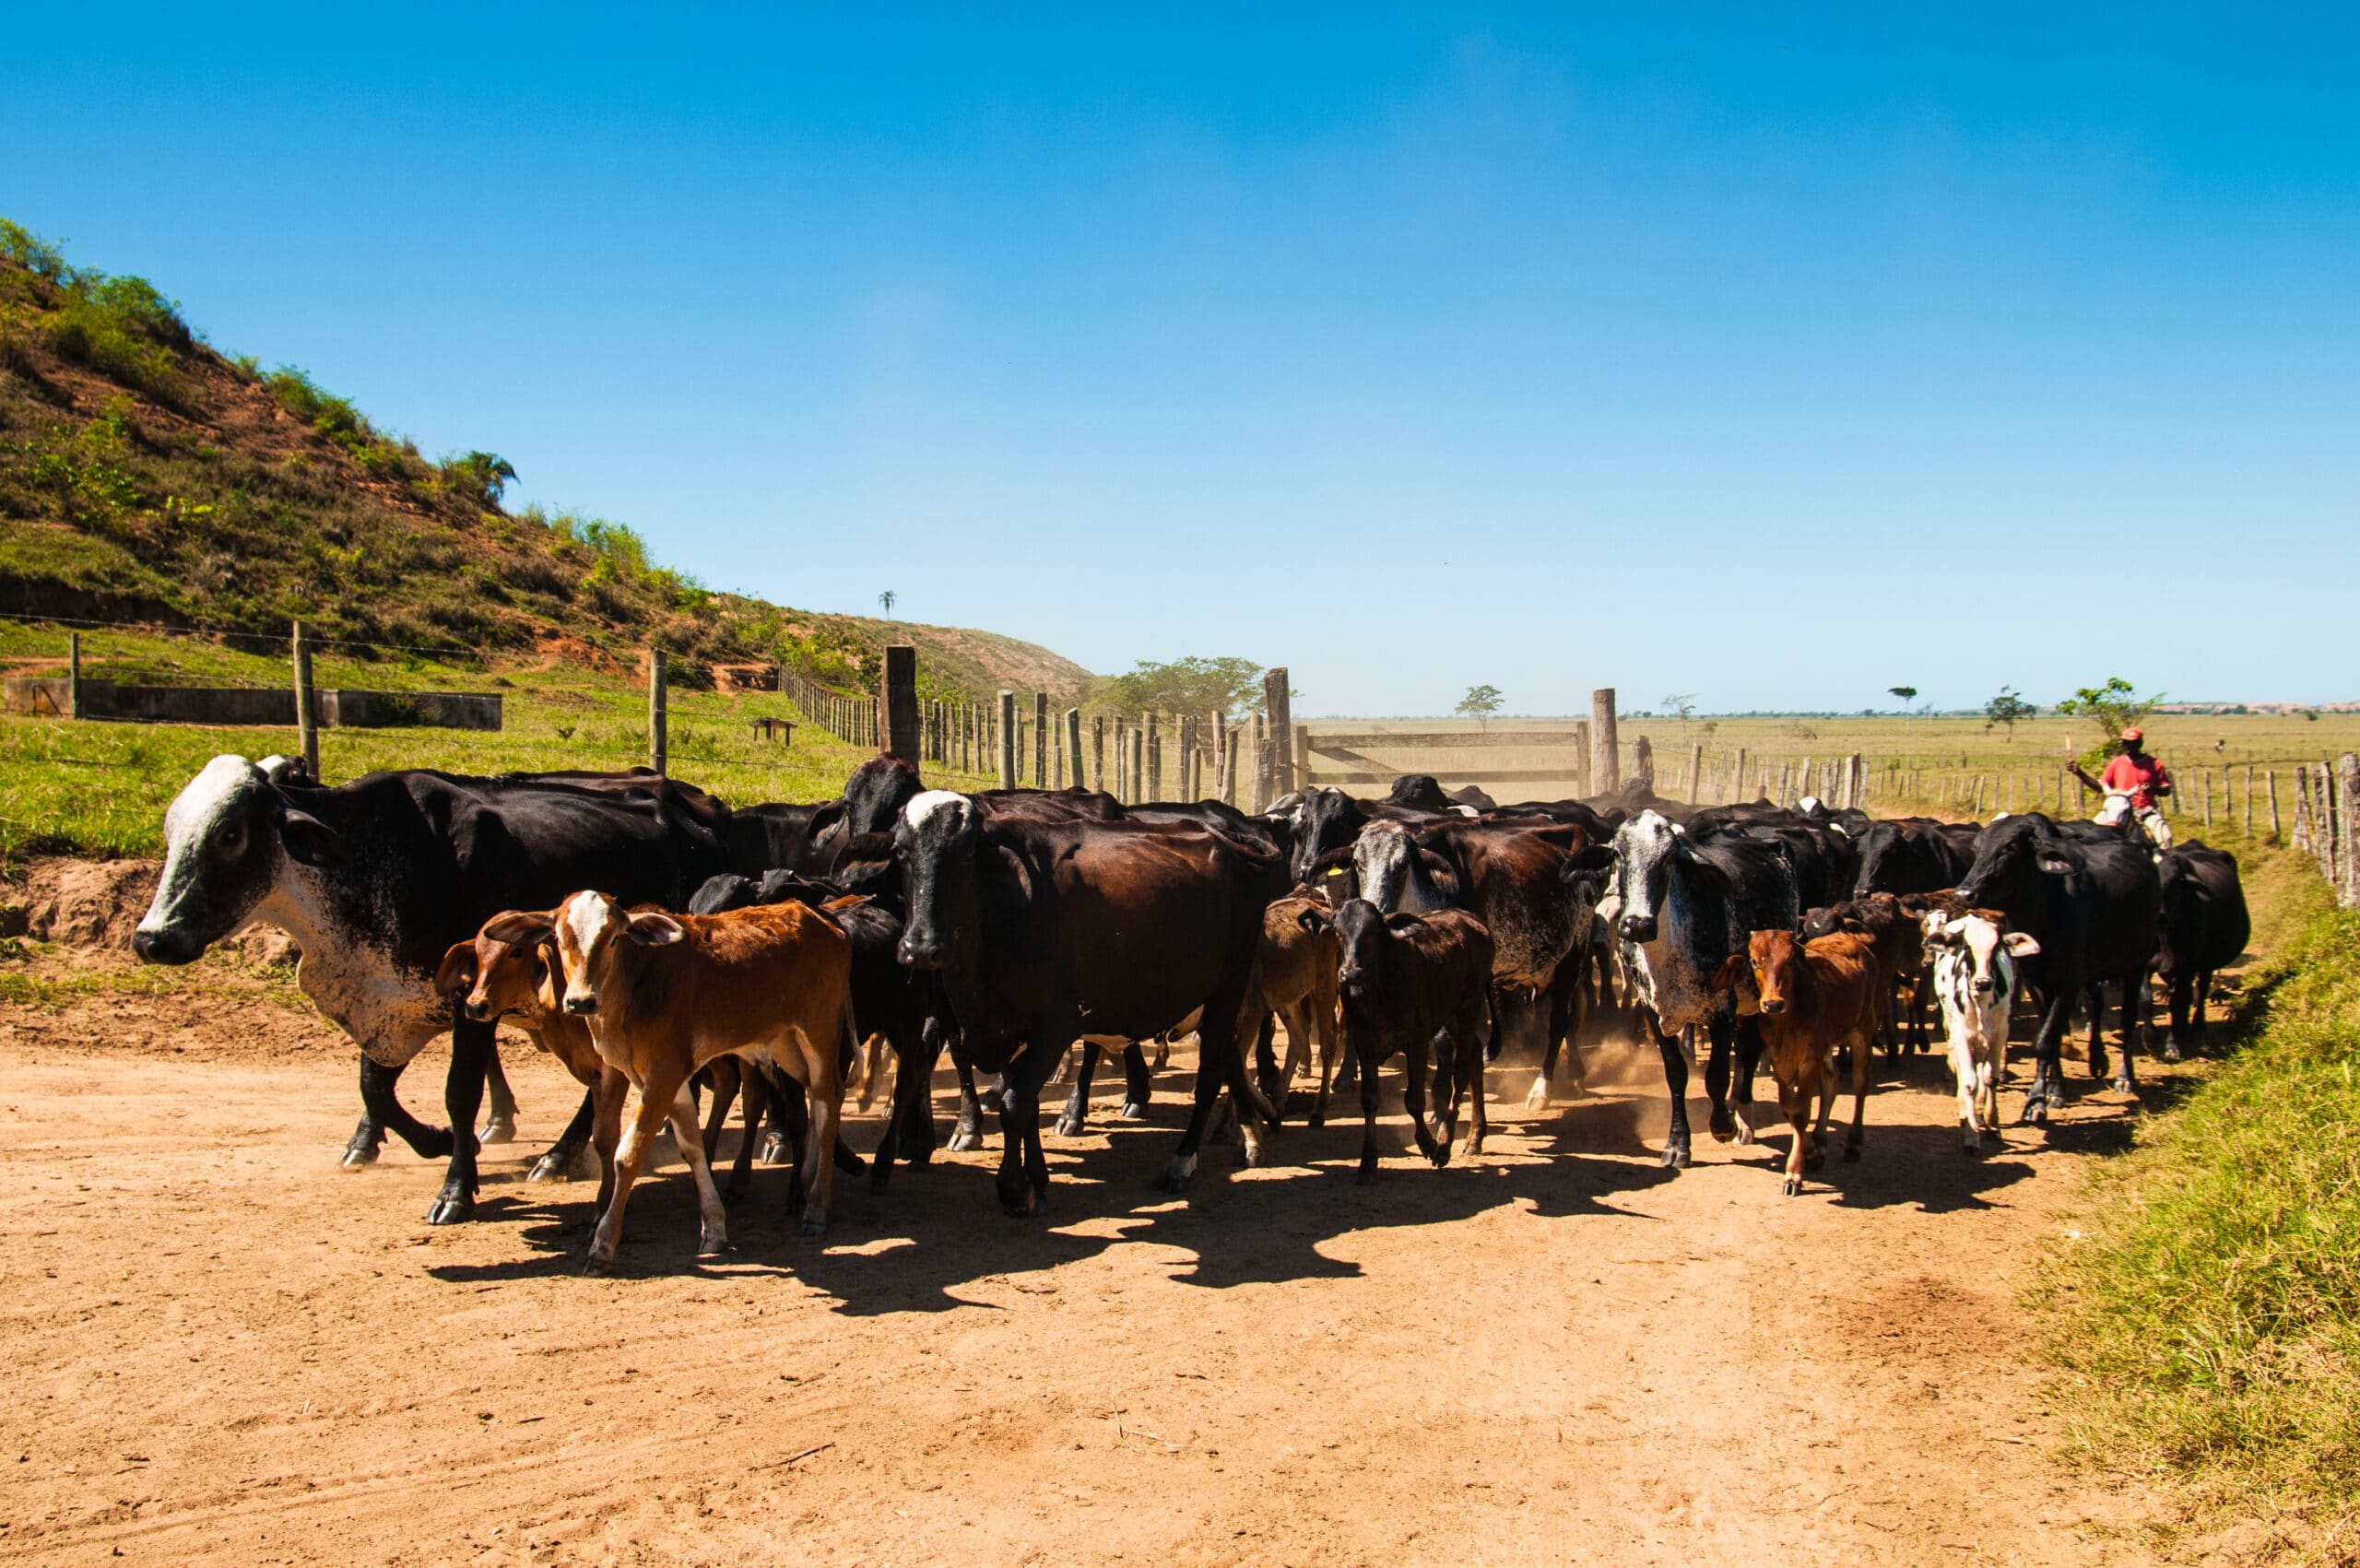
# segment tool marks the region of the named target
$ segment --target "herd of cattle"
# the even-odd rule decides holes
[[[1103,1050],[1124,1055],[1127,1118],[1146,1114],[1150,1047],[1193,1030],[1199,1044],[1192,1114],[1158,1183],[1182,1189],[1218,1114],[1232,1114],[1252,1164],[1315,1049],[1314,1125],[1334,1089],[1357,1079],[1363,1181],[1377,1171],[1378,1072],[1398,1055],[1417,1149],[1445,1165],[1464,1115],[1469,1155],[1485,1136],[1485,1069],[1513,1026],[1545,1043],[1528,1105],[1540,1110],[1587,1010],[1619,996],[1660,1054],[1672,1109],[1663,1163],[1688,1163],[1687,1075],[1702,1033],[1713,1135],[1751,1140],[1753,1075],[1765,1060],[1792,1133],[1785,1191],[1816,1165],[1844,1057],[1853,1099],[1844,1159],[1858,1157],[1875,1043],[1923,1045],[1929,1004],[1945,1027],[1967,1150],[1994,1125],[2010,1021],[2020,993],[2036,1016],[2024,1122],[2062,1104],[2061,1044],[2077,1002],[2088,1004],[2092,1076],[2107,1070],[2098,1024],[2110,984],[2122,1009],[2117,1087],[2130,1090],[2153,976],[2168,983],[2167,1056],[2202,1022],[2211,973],[2241,952],[2249,933],[2235,858],[2195,843],[2156,856],[2138,830],[2022,814],[1982,827],[1761,803],[1699,808],[1659,799],[1637,784],[1615,796],[1504,806],[1412,776],[1379,802],[1312,788],[1251,815],[1215,801],[1124,807],[1103,792],[927,790],[910,763],[883,755],[859,765],[835,801],[738,808],[649,771],[467,777],[402,770],[324,787],[285,759],[215,758],[170,806],[164,872],[133,945],[145,961],[183,964],[250,923],[279,925],[301,945],[302,990],[360,1043],[363,1115],[344,1161],[372,1161],[386,1132],[450,1166],[430,1221],[470,1219],[478,1183],[476,1122],[490,1087],[489,1141],[512,1135],[513,1112],[493,1044],[502,1020],[522,1027],[585,1086],[581,1111],[533,1173],[559,1179],[593,1152],[601,1180],[590,1262],[613,1259],[630,1192],[667,1121],[697,1182],[705,1255],[725,1244],[725,1208],[708,1165],[725,1112],[742,1094],[746,1126],[730,1185],[742,1188],[763,1121],[792,1157],[805,1233],[824,1229],[833,1173],[926,1162],[938,1143],[930,1084],[946,1047],[962,1083],[952,1149],[978,1144],[982,1104],[996,1096],[1004,1138],[997,1191],[1010,1213],[1028,1214],[1046,1195],[1040,1097],[1077,1043],[1082,1048],[1059,1133],[1079,1131]],[[442,1128],[411,1116],[395,1093],[404,1066],[445,1030],[453,1040]],[[896,1063],[885,1133],[866,1163],[840,1138],[847,1079],[876,1089],[886,1046]],[[711,1124],[700,1128],[691,1082],[715,1086]]]

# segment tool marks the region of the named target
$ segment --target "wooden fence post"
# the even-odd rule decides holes
[[[1211,761],[1214,772],[1215,797],[1226,803],[1232,803],[1231,786],[1233,782],[1229,764],[1229,738],[1231,732],[1225,713],[1213,715],[1213,736],[1211,745]]]
[[[1643,734],[1635,739],[1633,766],[1634,775],[1652,791],[1655,781],[1654,774],[1653,749],[1649,737]]]
[[[1050,727],[1048,700],[1045,692],[1036,691],[1033,702],[1034,742],[1033,747],[1033,784],[1036,788],[1047,788],[1047,751]]]
[[[648,737],[650,766],[659,774],[666,773],[667,766],[667,654],[663,649],[651,647],[649,651]]]
[[[80,640],[78,631],[70,631],[69,636],[69,668],[67,718],[77,720],[82,716],[82,685]],[[300,621],[297,632],[300,638]]]
[[[1044,787],[1061,790],[1065,787],[1065,753],[1063,742],[1063,725],[1059,723],[1044,726],[1050,734],[1049,753],[1049,767],[1042,782]]]
[[[1071,707],[1065,711],[1061,723],[1067,749],[1071,759],[1071,787],[1077,790],[1083,788],[1081,714],[1079,707]]]
[[[1143,728],[1145,751],[1146,779],[1142,799],[1150,803],[1163,798],[1162,751],[1159,715],[1150,710],[1144,717]]]
[[[1621,776],[1616,727],[1616,695],[1614,688],[1593,689],[1590,725],[1591,755],[1590,782],[1595,796],[1618,792],[1624,782]]]
[[[1091,783],[1092,788],[1103,792],[1106,790],[1105,758],[1106,725],[1104,714],[1092,715],[1092,764]]]
[[[309,636],[301,619],[293,622],[292,643],[295,699],[301,753],[306,773],[314,782],[320,782],[320,774],[317,697],[313,687],[312,648]],[[78,717],[78,637],[75,638],[72,711]]]
[[[2275,843],[2283,843],[2281,830],[2281,818],[2277,783],[2277,772],[2272,769],[2266,775],[2272,841]]]
[[[1226,804],[1235,805],[1236,799],[1237,762],[1242,729],[1224,725],[1221,733],[1221,753],[1218,765],[1218,798]]]
[[[1194,801],[1201,798],[1195,777],[1196,764],[1196,717],[1184,714],[1179,717],[1179,753],[1177,773],[1177,798],[1184,801]]]
[[[1275,795],[1285,795],[1299,787],[1292,749],[1294,730],[1291,719],[1290,677],[1287,666],[1275,666],[1267,671],[1263,681],[1269,744],[1272,749],[1271,788]]]
[[[1845,791],[1847,808],[1864,809],[1866,773],[1861,753],[1855,753],[1850,756]]]
[[[888,645],[883,651],[882,696],[884,717],[881,751],[916,766],[924,760],[920,731],[920,720],[915,684],[916,667],[915,650],[913,645]]]
[[[997,767],[1000,789],[1012,791],[1016,786],[1017,757],[1015,729],[1015,696],[1012,690],[1001,690],[997,694]]]
[[[1142,727],[1133,725],[1128,729],[1127,737],[1127,763],[1134,796],[1133,803],[1144,803],[1152,797],[1141,792],[1145,789],[1145,733]]]
[[[1740,746],[1736,753],[1731,792],[1729,804],[1741,803],[1746,799],[1746,774],[1748,763],[1748,749]]]
[[[2255,826],[2255,769],[2248,763],[2244,770],[2244,789],[2245,800],[2244,821],[2244,834],[2249,838],[2253,836]]]
[[[2338,839],[2341,853],[2336,881],[2340,904],[2348,909],[2360,904],[2360,833],[2355,833],[2355,801],[2360,799],[2360,754],[2348,752],[2342,755],[2338,766],[2338,796],[2341,807]]]
[[[1701,742],[1692,743],[1689,764],[1688,796],[1690,804],[1702,804],[1704,800],[1702,790],[1703,749]]]

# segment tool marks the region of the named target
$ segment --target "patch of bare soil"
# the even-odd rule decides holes
[[[797,1239],[773,1168],[732,1215],[733,1253],[699,1263],[692,1192],[676,1165],[636,1196],[618,1276],[581,1275],[591,1185],[526,1185],[524,1166],[568,1117],[577,1091],[544,1056],[509,1050],[527,1141],[490,1150],[481,1221],[438,1231],[421,1223],[441,1172],[398,1149],[359,1174],[334,1161],[357,1114],[352,1053],[277,988],[0,1009],[0,1538],[11,1561],[442,1562],[1608,1562],[2129,1563],[2148,1503],[2054,1468],[2016,1289],[2086,1158],[2120,1139],[2127,1104],[2094,1091],[2048,1132],[2011,1130],[1998,1155],[1960,1156],[1937,1064],[1922,1056],[1885,1076],[1865,1158],[1785,1200],[1774,1167],[1783,1144],[1701,1146],[1695,1169],[1661,1171],[1659,1069],[1619,1041],[1588,1051],[1591,1095],[1538,1120],[1518,1116],[1527,1073],[1493,1073],[1499,1122],[1484,1156],[1437,1173],[1397,1155],[1371,1188],[1354,1185],[1357,1124],[1283,1130],[1273,1169],[1242,1172],[1216,1149],[1184,1201],[1149,1190],[1176,1129],[1191,1053],[1159,1080],[1153,1125],[1113,1125],[1110,1084],[1088,1136],[1051,1139],[1056,1190],[1046,1220],[1009,1220],[991,1197],[992,1153],[950,1157],[878,1194],[844,1183],[825,1242]],[[412,1106],[431,1114],[442,1057],[431,1053],[407,1082]],[[1407,1128],[1388,1095],[1387,1148],[1407,1149]]]

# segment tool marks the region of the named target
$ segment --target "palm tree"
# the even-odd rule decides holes
[[[888,618],[891,616],[896,599],[894,592],[889,589],[879,595],[878,601],[884,615]]]

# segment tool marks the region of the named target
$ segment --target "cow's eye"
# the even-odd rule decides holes
[[[235,859],[243,854],[247,844],[246,829],[242,822],[234,822],[223,827],[217,838],[218,848],[225,858]]]

